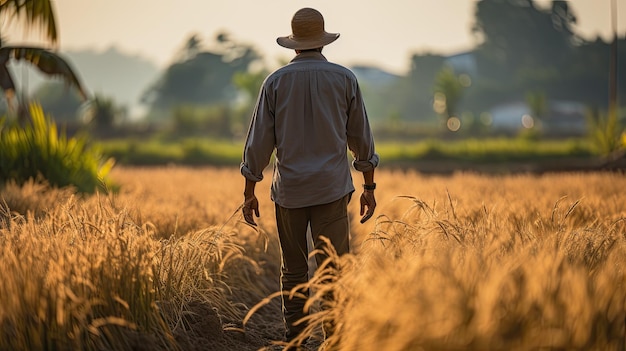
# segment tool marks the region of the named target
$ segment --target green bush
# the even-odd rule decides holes
[[[589,126],[589,135],[594,145],[600,154],[606,156],[610,155],[624,146],[621,140],[620,140],[624,132],[624,128],[620,124],[617,110],[614,109],[608,112],[604,113],[596,109],[590,109],[587,114],[587,119]]]
[[[80,192],[89,193],[93,192],[99,187],[107,185],[105,179],[114,164],[113,159],[105,160],[99,151],[95,147],[89,146],[85,135],[68,138],[64,133],[58,133],[56,123],[45,115],[40,105],[34,104],[30,106],[31,119],[23,126],[15,124],[8,124],[5,119],[0,120],[0,185],[11,180],[21,185],[30,179],[44,178],[50,185],[60,187],[73,186]]]

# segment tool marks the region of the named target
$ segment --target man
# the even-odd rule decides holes
[[[328,238],[339,255],[349,252],[349,225],[347,206],[354,189],[347,154],[349,148],[354,158],[352,164],[356,170],[363,173],[364,185],[360,200],[361,224],[372,216],[376,207],[374,173],[379,161],[357,79],[351,71],[346,68],[328,61],[321,53],[324,46],[336,40],[340,34],[327,33],[324,28],[324,19],[318,11],[310,8],[303,8],[295,13],[291,21],[292,35],[277,38],[278,45],[295,50],[296,56],[291,62],[269,75],[263,83],[249,128],[240,170],[245,179],[244,204],[242,210],[244,218],[249,224],[256,225],[253,214],[259,217],[258,199],[255,195],[255,184],[263,179],[263,171],[269,163],[272,153],[276,150],[270,198],[275,202],[276,220],[282,255],[281,283],[283,292],[308,281],[308,257],[306,233],[309,225],[315,248],[323,248],[322,236]],[[294,338],[306,325],[295,323],[304,316],[304,299],[283,297],[283,314],[288,341]],[[325,257],[315,256],[319,266]]]

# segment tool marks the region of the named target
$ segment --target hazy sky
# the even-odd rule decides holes
[[[160,66],[165,66],[193,32],[199,34],[206,44],[213,44],[216,33],[226,30],[235,41],[252,44],[266,57],[268,64],[273,65],[280,58],[291,58],[292,52],[277,45],[275,40],[277,36],[290,34],[290,21],[294,12],[303,7],[314,7],[324,14],[327,31],[341,33],[339,40],[325,48],[325,54],[331,60],[345,65],[372,64],[397,72],[406,71],[411,53],[429,52],[450,54],[470,48],[475,43],[471,33],[475,4],[474,0],[307,0],[74,0],[58,0],[54,2],[57,11],[61,50],[90,48],[105,49],[113,45],[123,51],[150,59]],[[610,0],[570,0],[571,5],[578,18],[577,32],[589,37],[601,34],[607,37],[610,32]],[[618,4],[618,25],[620,33],[626,33],[626,1],[616,0]],[[14,43],[24,37],[23,33],[13,34],[8,38]],[[2,18],[2,34],[7,31],[6,21]],[[548,0],[537,3],[549,4]]]

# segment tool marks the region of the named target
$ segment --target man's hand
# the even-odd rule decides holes
[[[370,219],[374,213],[376,206],[376,202],[374,192],[369,190],[365,190],[361,195],[360,200],[360,213],[363,217],[361,218],[360,223],[363,223]],[[367,208],[367,211],[364,210]]]
[[[257,218],[260,217],[258,199],[253,193],[252,195],[245,195],[244,205],[243,203],[242,211],[245,221],[250,224],[255,226],[257,225],[254,220],[253,211]]]

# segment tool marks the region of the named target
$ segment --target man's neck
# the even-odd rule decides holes
[[[295,50],[296,54],[304,53],[309,52],[316,52],[321,53],[323,48],[324,47],[320,47],[320,48],[309,49],[301,50]]]

